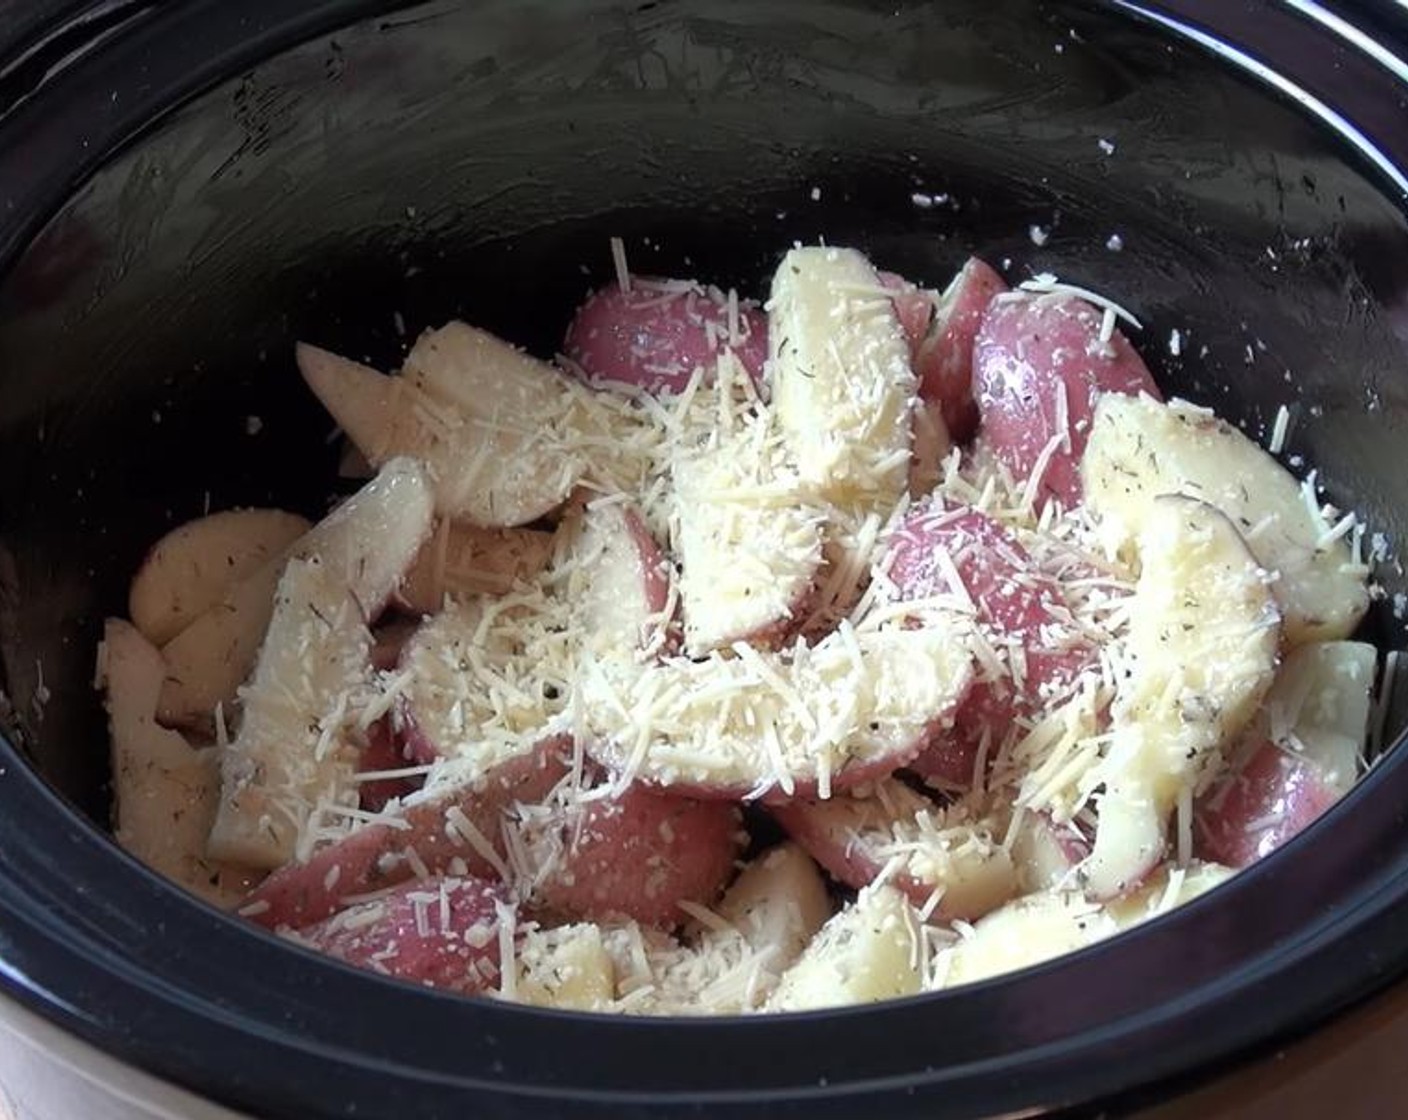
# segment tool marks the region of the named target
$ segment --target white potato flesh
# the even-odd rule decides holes
[[[510,527],[534,520],[561,505],[581,475],[584,466],[563,431],[574,390],[556,371],[493,336],[460,322],[423,334],[407,357],[403,376],[389,379],[369,368],[303,343],[297,348],[297,360],[306,382],[369,461],[377,466],[398,455],[411,455],[427,463],[434,485],[436,512],[487,527]]]
[[[222,756],[222,798],[208,844],[211,857],[270,869],[286,863],[299,851],[313,815],[326,807],[349,807],[357,804],[358,720],[372,685],[370,618],[393,591],[430,531],[432,513],[431,489],[423,469],[411,460],[397,459],[386,464],[376,478],[314,528],[297,547],[280,580],[269,625],[250,682],[242,691],[243,713],[239,732]]]
[[[700,661],[674,656],[649,665],[632,659],[583,657],[579,670],[582,728],[587,734],[587,747],[605,764],[627,776],[714,796],[828,791],[889,772],[910,760],[951,717],[972,676],[971,627],[956,615],[915,630],[893,627],[836,631],[811,648],[800,644],[783,653],[758,652],[740,642],[729,658],[716,654]]]
[[[309,529],[309,522],[299,515],[276,509],[244,509],[219,512],[185,523],[161,538],[149,551],[129,589],[129,614],[134,625],[152,642],[161,646],[225,596],[233,585],[277,557]]]
[[[827,500],[848,503],[863,497],[888,511],[906,490],[911,452],[911,411],[919,384],[910,366],[909,349],[890,297],[870,263],[854,249],[806,247],[790,250],[775,272],[768,304],[771,385],[774,412],[803,482]]]
[[[918,993],[922,987],[921,961],[923,950],[919,923],[906,897],[891,886],[862,889],[855,901],[825,923],[797,961],[782,977],[767,1006],[774,1011],[799,1011],[876,1002]]]
[[[793,963],[833,912],[824,879],[812,858],[798,845],[788,842],[772,848],[750,861],[725,893],[716,908],[718,915],[733,926],[756,952],[772,952],[772,966],[779,971]]]
[[[1314,498],[1308,501],[1302,485],[1245,434],[1204,410],[1177,400],[1164,404],[1148,398],[1107,394],[1097,405],[1081,469],[1086,504],[1100,516],[1111,547],[1129,544],[1140,532],[1156,495],[1179,492],[1204,501],[1224,512],[1237,526],[1260,565],[1277,575],[1273,587],[1285,620],[1285,640],[1290,645],[1348,637],[1363,616],[1368,604],[1365,569],[1354,564],[1347,536],[1334,537]]]
[[[1193,861],[1184,869],[1166,864],[1150,877],[1140,889],[1123,898],[1112,900],[1106,905],[1106,912],[1120,930],[1131,928],[1187,903],[1227,881],[1236,873],[1232,869],[1212,862]]]
[[[676,458],[671,467],[674,486],[671,533],[681,569],[679,584],[684,623],[684,648],[697,657],[743,639],[757,645],[774,645],[801,621],[799,616],[815,588],[821,566],[825,508],[807,500],[795,471],[785,460],[785,449],[765,422],[749,423],[731,438],[693,454]]]
[[[1046,813],[1023,812],[1011,844],[1010,855],[1016,871],[1019,893],[1028,894],[1036,891],[1069,889],[1076,884],[1075,873],[1089,846],[1070,823],[1056,824]]]
[[[1193,793],[1206,786],[1223,762],[1222,750],[1251,720],[1274,678],[1280,634],[1280,615],[1266,576],[1227,517],[1208,504],[1187,497],[1167,495],[1152,500],[1138,540],[1141,571],[1132,603],[1128,647],[1132,674],[1122,683],[1112,710],[1112,743],[1097,772],[1104,783],[1093,850],[1080,869],[1090,895],[1109,899],[1133,889],[1162,858],[1168,823],[1181,800],[1189,807]]]
[[[1287,658],[1267,696],[1263,711],[1266,737],[1315,763],[1327,785],[1340,796],[1349,791],[1359,774],[1372,705],[1372,691],[1377,665],[1377,652],[1374,646],[1359,642],[1337,641],[1305,645],[1293,651]]]
[[[1077,950],[1117,933],[1119,928],[1098,903],[1087,900],[1078,890],[1032,894],[1012,901],[979,920],[968,933],[938,955],[934,964],[932,987],[949,988],[986,979],[1031,966]]]
[[[410,610],[428,614],[442,609],[446,595],[505,595],[517,585],[535,580],[546,569],[553,552],[553,533],[525,528],[486,529],[469,523],[441,519],[416,557],[399,591],[399,600]]]
[[[600,926],[587,922],[548,929],[529,929],[519,941],[516,956],[518,971],[514,995],[517,1001],[535,1006],[584,1011],[608,1009],[615,997],[616,978],[613,962],[605,947]]]
[[[566,601],[571,612],[573,631],[580,645],[592,650],[629,657],[639,649],[655,653],[665,650],[671,634],[675,602],[673,570],[634,506],[615,499],[589,504],[580,515],[563,524],[559,530],[566,542],[565,554],[551,574],[557,596]]]
[[[409,540],[419,549],[428,535],[428,483],[423,468],[409,459],[394,460],[350,499],[293,543],[285,552],[235,584],[221,600],[195,620],[161,649],[167,668],[158,705],[158,717],[164,724],[209,729],[217,706],[222,706],[226,720],[232,722],[239,688],[250,677],[271,620],[278,585],[289,558],[321,557],[353,588],[365,617],[373,618],[399,584],[406,570],[400,555]]]
[[[108,619],[100,652],[98,683],[105,689],[111,736],[115,838],[122,847],[153,870],[217,906],[230,909],[258,882],[259,874],[205,858],[206,841],[219,797],[219,761],[215,748],[194,749],[181,734],[157,725],[153,714],[165,669],[159,651],[132,625],[122,620]]]

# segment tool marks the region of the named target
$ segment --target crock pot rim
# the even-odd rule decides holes
[[[168,110],[249,62],[316,36],[372,12],[403,6],[360,0],[326,0],[298,19],[275,25],[275,16],[288,5],[261,0],[244,7],[244,13],[263,33],[191,70],[190,83],[179,98],[162,97],[163,113],[152,115],[149,103],[133,99],[120,111],[94,124],[96,135],[106,136],[107,143],[90,143],[81,165],[55,163],[42,181],[44,202],[41,206],[38,187],[27,210],[24,201],[0,222],[0,263],[9,261],[62,200],[101,163],[145,131]],[[1324,962],[1330,942],[1345,936],[1331,955],[1341,952],[1345,944],[1367,946],[1372,964],[1351,984],[1307,983],[1296,1000],[1297,1014],[1279,1024],[1295,1023],[1301,1029],[1388,982],[1403,970],[1408,949],[1383,953],[1383,948],[1408,944],[1408,917],[1395,918],[1393,903],[1408,880],[1408,866],[1403,859],[1385,867],[1347,899],[1344,910],[1324,913],[1318,922],[1302,928],[1293,943],[1308,962]],[[1207,907],[1197,903],[1113,944],[1007,979],[996,980],[961,993],[945,993],[879,1009],[853,1009],[797,1018],[794,1023],[823,1020],[829,1024],[911,1014],[914,1007],[959,1003],[969,998],[1040,982],[1043,977],[1090,968],[1091,958],[1133,953],[1137,947],[1174,939],[1172,932],[1194,927],[1215,905],[1230,905],[1235,894],[1245,895],[1269,879],[1279,877],[1286,862],[1308,856],[1312,849],[1301,842],[1316,839],[1314,833],[1297,841],[1282,855],[1248,871]],[[20,796],[55,827],[79,828],[74,838],[78,851],[99,870],[99,879],[112,885],[119,896],[128,891],[158,898],[175,913],[190,916],[204,913],[199,924],[215,923],[220,927],[236,927],[236,923],[205,908],[193,905],[167,884],[159,883],[112,847],[110,842],[82,822],[42,784],[7,742],[0,746],[0,804]],[[64,1026],[125,1054],[146,1067],[190,1083],[219,1089],[231,1103],[261,1103],[244,1097],[236,1086],[211,1086],[208,1072],[164,1064],[150,1046],[141,1045],[136,1038],[114,1039],[109,1031],[93,1032],[98,1024],[83,1009],[64,1002],[54,990],[26,986],[25,956],[53,947],[47,938],[24,944],[20,938],[33,932],[32,917],[6,891],[0,890],[0,944],[6,948],[0,956],[6,963],[0,985]],[[1270,1045],[1255,1020],[1228,1016],[1222,1032],[1200,1032],[1196,1046],[1168,1047],[1164,1075],[1171,1077],[1187,1068],[1190,1049],[1197,1052],[1192,1064],[1225,1059],[1256,1044]],[[355,976],[339,964],[276,947],[280,957],[299,962],[299,967],[381,989],[386,1000],[423,1001],[426,1007],[445,1004],[447,997],[417,991],[374,978]],[[1245,989],[1285,971],[1285,959],[1270,963],[1269,953],[1230,976],[1188,991],[1186,1001],[1205,993],[1211,1007],[1222,1006]],[[1399,785],[1408,785],[1408,772],[1400,752],[1387,761],[1323,822],[1326,831],[1370,799],[1383,799],[1395,774]],[[1139,1036],[1119,1028],[1138,1016],[1130,1016],[1104,1029],[1067,1041],[1061,1052],[1068,1062],[1071,1052],[1118,1054],[1119,1048]],[[720,1025],[718,1021],[622,1023],[605,1021],[629,1033],[679,1031],[691,1035],[706,1034]],[[1092,1077],[1088,1061],[1081,1066],[1086,1088],[1072,1091],[1072,1102],[1132,1088],[1108,1076]],[[544,1024],[581,1022],[583,1017],[531,1011],[519,1008],[494,1007],[492,1014]],[[1009,1057],[1000,1057],[1018,1095],[1012,1098],[1012,1108],[1038,1102],[1039,1084],[1020,1085],[1029,1070],[1012,1070]],[[769,1097],[781,1092],[790,1102],[807,1095],[800,1086],[788,1085],[767,1092],[740,1091],[741,1102],[776,1109],[778,1102]],[[969,1067],[961,1066],[927,1075],[923,1072],[898,1075],[902,1087],[926,1082],[953,1091],[942,1075],[967,1072]],[[151,26],[135,29],[134,38],[105,49],[101,58],[121,69],[122,52],[136,50],[135,43],[154,33]],[[1175,19],[1198,15],[1206,28],[1210,22],[1196,2],[1160,4],[1156,10]],[[868,1082],[817,1088],[816,1092],[836,1100],[842,1093],[874,1091],[879,1082]],[[4,125],[5,130],[43,128],[43,123],[24,110]],[[1393,146],[1391,138],[1376,137],[1375,141],[1390,148],[1398,165],[1408,164],[1408,137]],[[1155,7],[1114,0],[1109,4],[1141,18],[1151,18]],[[635,1098],[629,1091],[607,1090],[603,1105],[611,1115],[616,1104]],[[239,930],[243,939],[252,945],[264,942],[263,955],[276,950],[271,939]],[[223,5],[196,2],[175,18],[189,18],[197,9],[208,8],[216,16]],[[14,157],[15,145],[0,145],[0,182],[5,182],[5,159]],[[545,1087],[492,1085],[499,1092],[515,1091],[531,1096]],[[680,1103],[695,1103],[706,1097],[692,1088]],[[1032,1051],[1028,1056],[1034,1068],[1041,1065],[1046,1051]],[[744,1026],[750,1020],[729,1020],[726,1029],[765,1029]],[[766,1019],[764,1028],[771,1030],[790,1020]],[[0,872],[9,866],[9,857],[0,853]],[[647,1092],[641,1099],[659,1100],[659,1092]],[[1107,1060],[1094,1065],[1102,1069],[1119,1062]],[[72,960],[75,967],[94,962],[80,958]],[[1084,1052],[1074,1044],[1089,1036]],[[1040,1083],[1042,1077],[1033,1073],[1027,1081]],[[212,1018],[219,1021],[222,1009],[214,1008]],[[1242,987],[1228,986],[1233,979],[1241,980]],[[813,1112],[818,1102],[811,1099],[807,1107]],[[591,1024],[606,1027],[600,1019],[590,1019]],[[571,1087],[572,1094],[580,1095],[581,1087]],[[1261,1006],[1264,1012],[1272,1005],[1269,1000]],[[1316,974],[1325,979],[1324,967]]]

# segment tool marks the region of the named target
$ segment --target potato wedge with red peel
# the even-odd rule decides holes
[[[1199,855],[1233,867],[1243,867],[1279,848],[1320,816],[1351,788],[1361,768],[1362,751],[1369,719],[1377,656],[1374,646],[1354,642],[1328,642],[1305,645],[1291,652],[1275,681],[1237,759],[1196,806],[1194,845]]]
[[[551,911],[578,920],[632,919],[648,926],[675,927],[688,918],[680,902],[711,906],[732,874],[742,834],[738,807],[721,801],[698,801],[634,785],[608,796],[583,796],[573,789],[539,807],[523,807],[518,825],[526,865],[519,872],[531,883],[530,897]]]
[[[919,382],[918,395],[921,402],[937,408],[947,434],[954,442],[966,442],[978,428],[978,412],[972,385],[973,346],[984,314],[994,298],[1007,291],[1007,284],[991,267],[978,258],[969,258],[942,293],[919,288],[890,273],[880,273],[881,281],[894,292],[895,308],[910,348],[911,366]]]
[[[890,886],[864,888],[853,902],[829,920],[811,941],[798,960],[785,972],[767,1006],[770,1011],[798,1011],[875,1002],[918,993],[922,987],[921,961],[924,953],[918,919],[904,894]]]
[[[527,528],[485,529],[467,522],[456,522],[441,518],[417,555],[398,592],[398,600],[407,610],[430,614],[443,608],[446,595],[505,595],[521,584],[535,581],[546,569],[552,557],[554,536],[549,532]]]
[[[389,725],[389,719],[384,718],[375,722],[366,731],[366,741],[357,760],[357,777],[360,808],[367,812],[380,813],[389,801],[407,796],[419,788],[422,779],[405,776],[391,777],[378,775],[400,771],[414,765],[405,752],[400,739]]]
[[[422,763],[442,758],[457,760],[466,773],[483,772],[522,753],[563,710],[571,689],[571,640],[568,635],[571,604],[535,593],[502,600],[483,596],[451,604],[425,621],[405,646],[397,675],[401,683],[397,710],[410,757]]]
[[[405,573],[407,548],[414,556],[429,532],[430,489],[422,466],[403,458],[389,463],[366,485],[291,545],[285,554],[269,562],[233,586],[222,601],[201,615],[161,649],[168,668],[158,706],[158,719],[169,725],[209,727],[217,705],[222,705],[229,720],[240,686],[250,677],[271,624],[276,592],[290,557],[324,562],[332,582],[342,580],[353,594],[361,617],[369,622],[380,612]]]
[[[715,912],[741,934],[755,952],[772,952],[776,971],[785,968],[795,960],[834,911],[826,885],[815,861],[800,845],[786,841],[758,855],[746,864],[715,907]]]
[[[416,877],[421,868],[433,874],[463,872],[480,878],[499,879],[507,865],[502,835],[507,813],[515,804],[539,802],[568,774],[564,753],[568,745],[561,737],[546,739],[533,751],[505,761],[471,782],[441,785],[421,792],[382,822],[370,823],[315,851],[307,860],[289,863],[271,873],[240,907],[240,914],[268,928],[301,928],[324,919],[347,905],[346,900],[387,888]]]
[[[1347,537],[1333,535],[1316,499],[1265,451],[1235,427],[1186,402],[1109,397],[1096,408],[1082,470],[1087,504],[1102,519],[1102,532],[1111,548],[1127,546],[1140,532],[1155,494],[1180,493],[1206,501],[1226,514],[1240,530],[1257,562],[1278,576],[1272,586],[1285,620],[1285,639],[1290,646],[1348,637],[1365,613],[1369,602],[1365,568],[1354,565]]]
[[[917,387],[907,344],[892,303],[872,265],[859,253],[848,248],[810,247],[790,250],[775,272],[767,309],[774,414],[803,484],[825,500],[846,503],[864,500],[888,511],[905,491],[911,447],[911,408]]]
[[[809,648],[799,643],[783,653],[760,652],[740,642],[728,658],[716,653],[700,661],[675,656],[650,665],[619,658],[584,658],[579,668],[580,712],[587,748],[603,765],[628,777],[698,796],[726,798],[828,793],[886,774],[912,759],[948,720],[972,678],[969,625],[959,617],[937,617],[925,628],[846,626]]]
[[[1089,842],[1070,822],[1058,824],[1047,813],[1023,812],[1010,845],[1011,858],[1016,869],[1019,894],[1030,894],[1038,891],[1070,889],[1077,884],[1076,871],[1091,852]]]
[[[767,318],[755,305],[693,282],[633,276],[626,292],[617,285],[592,293],[576,312],[564,339],[563,354],[580,368],[589,384],[604,388],[623,388],[655,394],[678,394],[686,388],[695,370],[702,366],[710,377],[722,353],[730,350],[755,384],[762,384],[767,353]]]
[[[1109,395],[1144,394],[1157,401],[1161,396],[1144,363],[1117,328],[1104,337],[1105,313],[1085,301],[1064,293],[1035,294],[1022,292],[1000,295],[988,306],[976,338],[972,359],[974,387],[981,419],[981,438],[1019,482],[1039,473],[1033,492],[1038,508],[1054,496],[1070,509],[1081,499],[1081,463],[1097,401]]]
[[[671,518],[674,551],[680,562],[680,591],[686,652],[697,657],[744,640],[757,647],[777,646],[800,624],[816,589],[823,560],[823,539],[826,508],[808,499],[776,433],[761,419],[747,424],[731,438],[673,462],[674,508]]]
[[[240,509],[211,514],[183,524],[160,539],[147,554],[129,589],[129,614],[136,628],[158,646],[166,643],[208,609],[220,602],[234,584],[279,556],[309,529],[310,523],[302,516],[275,509]]]
[[[565,561],[554,572],[555,593],[569,604],[577,640],[593,650],[629,656],[637,651],[670,652],[676,643],[674,575],[672,567],[635,507],[617,498],[589,504],[567,532],[571,534]]]
[[[1138,542],[1142,572],[1132,601],[1128,651],[1132,665],[1112,708],[1112,743],[1093,776],[1104,784],[1093,848],[1081,871],[1089,895],[1106,900],[1134,889],[1163,856],[1168,825],[1181,800],[1191,813],[1193,793],[1206,786],[1224,762],[1223,752],[1253,717],[1275,676],[1281,619],[1267,579],[1230,520],[1210,505],[1187,497],[1167,495],[1153,500]]]
[[[336,421],[375,466],[401,454],[415,457],[427,463],[434,483],[436,513],[488,527],[508,527],[532,521],[562,504],[580,476],[584,465],[568,444],[563,430],[572,399],[570,388],[556,371],[485,332],[455,321],[420,338],[407,356],[402,377],[386,378],[369,368],[301,343],[296,354],[303,377]]]
[[[99,686],[105,689],[111,731],[113,792],[113,831],[118,844],[148,867],[209,902],[223,908],[233,907],[261,877],[259,872],[208,859],[204,848],[219,797],[219,758],[215,748],[195,749],[178,733],[158,726],[153,715],[165,669],[158,650],[131,624],[114,618],[106,621],[98,669]]]
[[[314,813],[325,806],[356,806],[355,774],[358,709],[372,690],[370,618],[390,596],[430,529],[430,489],[421,466],[409,460],[393,460],[366,486],[316,526],[296,546],[280,580],[269,625],[251,679],[242,692],[242,718],[236,739],[221,753],[222,795],[208,845],[211,857],[263,868],[278,867],[293,857]]]
[[[1074,692],[1080,679],[1098,668],[1098,652],[1075,622],[1058,580],[1040,569],[1010,530],[978,509],[923,501],[912,509],[894,531],[881,567],[888,577],[887,597],[900,602],[950,598],[974,611],[981,642],[977,679],[956,713],[953,727],[910,764],[917,773],[948,788],[971,786],[981,744],[986,737],[992,758],[1017,720],[1057,704]]]
[[[843,884],[860,889],[872,883],[896,859],[886,880],[905,894],[916,908],[937,915],[939,920],[973,920],[1004,903],[1017,889],[1016,872],[993,822],[974,814],[961,802],[945,808],[916,793],[894,778],[877,780],[873,792],[863,795],[839,795],[826,801],[795,800],[769,806],[769,811],[797,842]]]
[[[380,899],[356,904],[319,924],[300,931],[294,938],[300,943],[352,965],[411,982],[462,994],[482,992],[499,986],[501,963],[500,927],[505,915],[513,915],[501,888],[487,881],[463,877],[446,877],[408,884]]]

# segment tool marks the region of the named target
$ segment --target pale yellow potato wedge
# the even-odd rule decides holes
[[[755,952],[771,952],[770,964],[779,972],[793,963],[832,914],[832,906],[823,877],[813,859],[797,844],[786,842],[770,849],[748,862],[715,908],[719,916],[736,928]]]
[[[442,609],[446,595],[505,595],[518,584],[534,581],[546,569],[553,552],[553,533],[525,528],[487,529],[468,523],[441,519],[416,557],[398,592],[398,599],[410,610],[430,614]]]
[[[1099,904],[1088,900],[1078,891],[1040,892],[1015,899],[981,919],[951,947],[940,952],[935,961],[932,984],[933,988],[950,988],[1015,971],[1067,954],[1117,933],[1120,929]]]
[[[134,625],[155,645],[163,645],[226,595],[233,585],[278,557],[311,526],[304,517],[281,510],[256,508],[217,512],[186,523],[162,537],[148,552],[129,589],[129,614]]]
[[[372,688],[370,618],[393,591],[430,531],[432,512],[431,488],[422,467],[411,460],[397,459],[386,464],[376,478],[319,524],[297,547],[280,580],[269,625],[250,682],[242,691],[243,713],[238,734],[221,759],[222,795],[208,847],[211,857],[270,869],[288,862],[297,852],[315,814],[326,808],[356,806],[357,720]]]
[[[1284,617],[1284,637],[1289,645],[1348,637],[1365,613],[1369,600],[1364,569],[1354,564],[1346,537],[1331,538],[1330,527],[1318,511],[1318,500],[1308,501],[1301,485],[1265,451],[1235,427],[1203,410],[1179,401],[1162,404],[1149,398],[1107,394],[1097,405],[1080,471],[1086,504],[1101,517],[1109,544],[1118,548],[1136,539],[1149,515],[1153,497],[1167,493],[1182,493],[1205,501],[1225,513],[1242,534],[1257,562],[1277,576],[1272,586]]]
[[[1224,761],[1222,752],[1254,715],[1271,684],[1277,663],[1281,619],[1267,578],[1229,519],[1210,505],[1186,496],[1162,496],[1152,501],[1139,538],[1140,575],[1132,604],[1128,646],[1133,673],[1121,686],[1112,710],[1112,743],[1096,774],[1104,782],[1094,846],[1081,871],[1090,895],[1108,899],[1132,890],[1163,857],[1168,823],[1181,800],[1189,819],[1192,794],[1206,786]]]
[[[229,909],[238,903],[259,880],[260,873],[205,858],[206,840],[219,798],[219,757],[215,748],[195,749],[179,733],[157,725],[153,714],[165,670],[158,650],[132,624],[112,618],[106,621],[97,679],[105,691],[111,731],[114,836],[122,847],[153,870],[214,905]]]
[[[305,381],[367,459],[378,467],[396,455],[415,456],[427,464],[433,481],[436,513],[487,527],[507,527],[528,523],[561,505],[585,469],[565,430],[575,391],[557,372],[492,335],[454,321],[421,337],[408,355],[402,377],[388,378],[367,367],[304,343],[295,352]]]
[[[906,490],[911,454],[911,411],[919,384],[910,366],[909,349],[891,298],[868,260],[853,249],[807,246],[789,251],[775,272],[768,307],[773,410],[802,481],[827,500],[848,503],[864,497],[887,512]]]
[[[536,1006],[583,1011],[597,1011],[609,1008],[615,997],[616,980],[614,964],[606,949],[600,927],[593,923],[584,922],[550,929],[530,928],[523,936],[516,951],[517,971],[514,998],[519,1002]]]
[[[767,1007],[774,1011],[797,1011],[877,1002],[918,993],[922,987],[921,959],[923,951],[919,923],[905,896],[890,886],[863,889],[854,902],[828,921],[781,980]]]
[[[729,439],[672,462],[673,508],[670,520],[675,554],[679,557],[685,651],[696,657],[745,639],[756,647],[776,645],[796,628],[815,589],[822,564],[823,527],[827,509],[807,499],[795,470],[786,461],[782,443],[763,421],[749,423]]]

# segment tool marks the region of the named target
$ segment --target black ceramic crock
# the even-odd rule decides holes
[[[1256,0],[1097,3],[873,0],[491,0],[402,7],[362,0],[88,3],[0,4],[0,637],[7,701],[0,755],[0,992],[123,1061],[242,1110],[266,1117],[970,1117],[1136,1107],[1315,1025],[1398,978],[1408,962],[1408,754],[1390,750],[1356,790],[1309,832],[1211,897],[1106,945],[1010,978],[882,1006],[749,1020],[639,1021],[554,1013],[439,996],[320,960],[191,901],[129,861],[106,837],[106,738],[91,678],[94,642],[145,545],[163,529],[206,508],[275,501],[316,514],[334,482],[327,424],[296,378],[290,351],[300,337],[390,365],[416,330],[458,314],[548,355],[575,301],[610,273],[607,237],[623,236],[636,269],[730,282],[755,292],[793,239],[857,244],[883,266],[937,284],[975,250],[1016,279],[1044,270],[1115,295],[1145,320],[1137,341],[1164,387],[1215,407],[1263,436],[1283,403],[1296,417],[1287,455],[1318,468],[1330,500],[1361,512],[1392,546],[1408,533],[1408,179],[1408,19],[1393,6]],[[1408,588],[1391,557],[1366,633],[1387,650],[1403,643],[1393,597]]]

